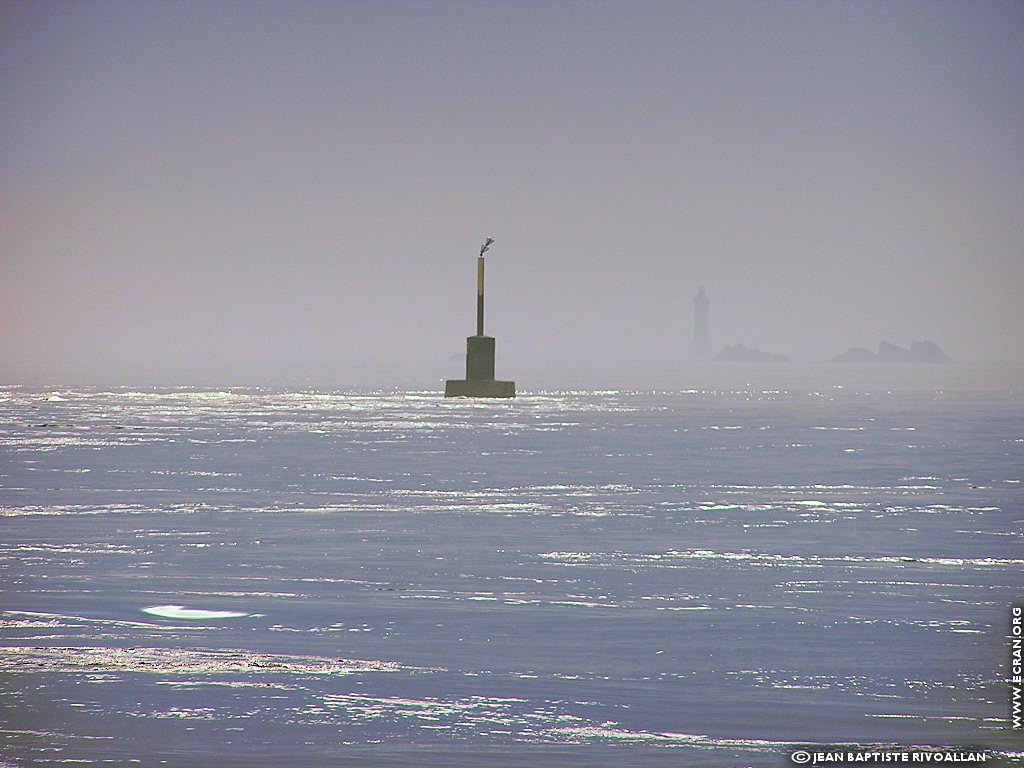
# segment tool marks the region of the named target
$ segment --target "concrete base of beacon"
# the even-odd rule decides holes
[[[511,381],[505,381],[490,379],[464,380],[447,380],[445,387],[445,397],[508,398],[515,398],[515,383]]]

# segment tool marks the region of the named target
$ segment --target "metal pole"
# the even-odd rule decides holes
[[[477,296],[477,336],[484,336],[484,256],[478,257],[478,273]]]

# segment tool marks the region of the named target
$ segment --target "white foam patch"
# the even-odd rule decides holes
[[[140,609],[145,613],[166,618],[186,620],[203,620],[216,619],[239,618],[248,616],[251,614],[231,611],[217,611],[189,608],[179,605],[158,605]]]

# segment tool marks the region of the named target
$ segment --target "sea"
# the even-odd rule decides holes
[[[1024,734],[1011,723],[1012,610],[1024,606],[1024,385],[1013,375],[982,382],[970,367],[929,368],[919,380],[887,369],[819,368],[790,382],[782,372],[767,382],[754,366],[663,389],[536,389],[509,400],[445,399],[438,390],[0,386],[0,766],[42,765],[550,767],[794,765],[794,750],[981,750],[991,765],[1024,764]]]

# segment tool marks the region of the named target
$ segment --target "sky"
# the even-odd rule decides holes
[[[147,384],[432,383],[464,374],[465,337],[475,332],[475,259],[485,236],[496,239],[487,256],[487,332],[497,338],[497,376],[542,384],[547,374],[654,369],[686,360],[692,339],[693,295],[703,285],[709,297],[712,348],[738,343],[805,361],[825,360],[852,347],[931,339],[957,361],[1024,361],[1024,2],[666,2],[216,2],[0,1],[0,381]]]

